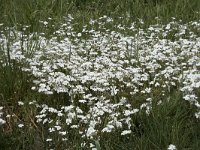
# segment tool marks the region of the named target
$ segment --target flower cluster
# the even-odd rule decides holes
[[[22,71],[26,71],[34,77],[32,90],[49,96],[57,94],[65,94],[65,104],[57,107],[48,106],[47,104],[38,105],[39,112],[36,118],[38,123],[45,125],[48,133],[46,138],[48,143],[52,143],[54,140],[51,135],[55,135],[63,141],[69,140],[70,131],[78,132],[82,138],[93,139],[98,139],[106,132],[108,133],[117,130],[121,130],[121,135],[132,134],[132,116],[140,111],[145,110],[148,115],[151,112],[152,102],[158,99],[157,104],[160,105],[165,96],[169,96],[175,89],[183,93],[183,99],[195,104],[199,109],[200,107],[196,93],[200,86],[200,38],[192,31],[200,29],[200,22],[192,22],[185,24],[179,22],[173,21],[166,25],[157,24],[145,29],[137,27],[136,23],[132,23],[131,26],[115,25],[112,30],[106,27],[114,20],[105,16],[99,19],[90,21],[88,25],[83,26],[82,31],[77,33],[72,23],[73,17],[69,16],[66,23],[61,25],[59,29],[54,33],[55,37],[48,39],[43,36],[38,36],[39,46],[35,50],[30,53],[29,49],[16,40],[12,45],[10,49],[11,59],[25,63]],[[196,117],[200,118],[200,112],[196,112]],[[29,48],[34,46],[34,41]],[[46,27],[49,22],[45,22]],[[28,53],[22,51],[22,46],[24,51]]]

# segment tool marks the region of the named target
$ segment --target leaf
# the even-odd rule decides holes
[[[97,150],[101,150],[101,147],[99,141],[95,140],[95,145],[97,149]]]

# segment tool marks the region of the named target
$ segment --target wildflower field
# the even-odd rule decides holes
[[[0,150],[137,150],[200,150],[200,12],[200,0],[195,0],[145,0],[113,0],[109,1],[99,0],[16,0],[11,1],[5,0],[0,0]]]

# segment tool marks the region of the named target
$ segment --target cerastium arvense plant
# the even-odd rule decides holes
[[[75,148],[72,138],[79,139],[80,145],[83,148],[95,147],[94,143],[100,147],[99,142],[102,136],[116,132],[120,133],[120,136],[126,136],[129,134],[135,134],[135,125],[133,117],[144,111],[147,115],[151,115],[152,108],[161,106],[163,101],[170,100],[173,91],[177,91],[181,93],[183,99],[194,105],[196,108],[195,114],[196,118],[200,117],[199,91],[200,83],[200,37],[193,32],[200,29],[200,22],[190,22],[186,24],[174,19],[169,23],[165,25],[159,24],[152,25],[145,29],[141,28],[143,22],[138,23],[134,22],[129,26],[125,26],[118,24],[114,25],[112,30],[106,27],[114,23],[112,18],[105,16],[85,24],[79,33],[74,29],[76,25],[73,21],[73,17],[70,14],[66,19],[65,23],[61,24],[58,30],[54,32],[51,38],[46,38],[44,34],[39,34],[35,33],[28,36],[31,42],[28,40],[21,45],[19,38],[22,36],[22,32],[14,31],[15,34],[10,35],[13,39],[9,49],[9,60],[22,64],[21,71],[27,75],[31,81],[32,86],[30,90],[38,96],[33,97],[26,105],[30,105],[36,111],[34,124],[36,128],[41,128],[43,141],[46,148]],[[5,35],[0,37],[1,45],[9,41]],[[19,128],[29,127],[29,124],[18,124]],[[3,48],[1,50],[2,55],[7,55]],[[1,66],[5,66],[2,57]],[[20,107],[25,107],[19,102]],[[47,21],[42,23],[48,25]],[[33,49],[30,54],[29,49]],[[36,41],[33,40],[37,37]]]

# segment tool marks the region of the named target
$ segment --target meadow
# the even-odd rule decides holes
[[[200,146],[200,56],[200,0],[126,0],[122,1],[116,0],[32,0],[0,0],[0,150],[90,150],[194,150],[198,150]]]

